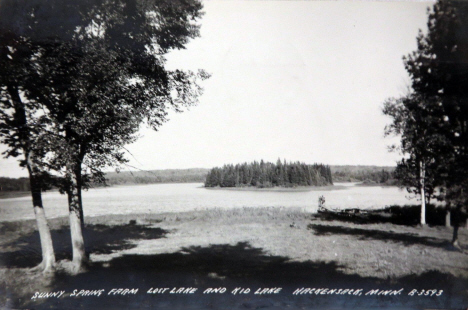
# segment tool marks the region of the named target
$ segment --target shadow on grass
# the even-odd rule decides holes
[[[29,301],[15,306],[30,307],[46,307],[50,309],[206,309],[278,309],[357,308],[398,307],[408,309],[425,307],[450,308],[460,307],[468,302],[468,297],[462,292],[468,288],[465,280],[437,272],[430,272],[424,275],[392,280],[385,280],[346,274],[342,271],[343,267],[333,262],[290,262],[287,257],[269,255],[259,248],[254,248],[245,242],[234,245],[223,244],[204,247],[195,246],[183,248],[177,253],[150,255],[123,255],[103,263],[94,263],[87,272],[74,276],[63,274],[57,275],[49,291],[65,290],[69,295],[59,299]],[[293,295],[294,290],[302,287],[322,288],[363,289],[363,294],[371,289],[394,290],[405,288],[406,293],[399,296],[362,296]],[[410,298],[406,295],[412,288],[425,289],[440,288],[448,293],[438,298]],[[101,297],[70,297],[69,293],[80,289],[93,290],[105,290]],[[257,288],[282,287],[281,293],[272,295],[254,295]],[[138,294],[121,296],[108,293],[114,288],[138,289]],[[197,288],[196,294],[169,294],[173,287]],[[226,294],[203,294],[207,288],[226,288]],[[251,293],[234,295],[230,292],[237,287],[250,288]],[[147,293],[150,288],[168,288],[165,294],[151,294]]]
[[[411,205],[399,206],[394,205],[381,210],[373,210],[360,213],[330,212],[320,213],[314,216],[324,220],[332,221],[335,220],[357,224],[370,224],[389,223],[397,225],[415,226],[420,223],[420,206]],[[426,206],[426,222],[430,225],[445,225],[445,221],[446,209],[437,206],[430,204]]]
[[[110,226],[99,224],[93,225],[86,225],[83,235],[85,240],[87,253],[100,254],[109,254],[116,251],[134,248],[136,245],[130,240],[153,239],[164,238],[167,232],[163,229],[132,224],[114,226]],[[14,251],[4,252],[0,252],[0,267],[4,266],[24,268],[27,267],[33,267],[40,263],[42,258],[41,253],[39,233],[36,231],[32,233],[22,236],[9,244],[2,246],[5,248],[12,248]],[[51,233],[57,260],[70,259],[72,254],[70,231],[68,227],[63,227],[60,229],[52,230]]]
[[[309,224],[307,228],[313,230],[315,235],[319,236],[328,235],[345,235],[358,236],[360,240],[367,240],[367,239],[399,242],[405,245],[421,245],[445,249],[454,249],[448,241],[430,237],[419,236],[411,233],[398,233],[391,231],[386,231],[370,229],[353,228],[340,226],[323,225],[315,224]]]

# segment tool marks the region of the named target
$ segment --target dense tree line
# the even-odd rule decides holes
[[[396,170],[392,167],[363,166],[331,166],[332,174],[334,182],[362,182],[370,184],[374,184],[395,185],[397,181],[394,174]]]
[[[104,175],[105,183],[90,183],[89,187],[96,187],[118,185],[144,184],[167,183],[200,183],[205,181],[209,169],[197,168],[193,168],[191,169],[168,169],[162,170],[140,171],[111,172]],[[30,183],[29,178],[16,178],[0,177],[0,192],[21,191],[30,191]]]
[[[105,174],[106,184],[111,186],[116,185],[144,184],[165,183],[178,183],[205,182],[210,169],[196,168],[190,169],[171,169],[144,171],[136,171],[110,172]],[[336,182],[361,182],[381,184],[392,185],[397,181],[394,177],[395,169],[391,167],[365,166],[329,166],[332,173],[332,180]],[[16,178],[0,177],[0,191],[30,191],[29,178]],[[99,182],[92,185],[92,187],[100,186]]]
[[[30,189],[30,185],[29,178],[16,178],[0,177],[0,192],[5,191],[29,191]]]
[[[180,183],[201,182],[205,181],[208,169],[203,169],[174,169],[160,170],[128,172],[113,173],[107,173],[105,177],[107,185],[141,184],[168,183]]]
[[[265,188],[279,186],[284,187],[307,186],[320,186],[333,184],[331,171],[330,167],[322,164],[315,164],[311,165],[299,162],[289,162],[278,160],[276,164],[264,161],[249,163],[224,165],[223,167],[216,167],[210,170],[206,176],[205,187],[237,187],[252,186],[261,188]]]

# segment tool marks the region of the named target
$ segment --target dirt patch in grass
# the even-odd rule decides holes
[[[468,256],[450,246],[451,229],[443,227],[415,227],[383,223],[361,224],[318,218],[299,209],[281,208],[241,208],[243,209],[200,211],[151,215],[109,215],[86,219],[85,238],[92,263],[87,272],[74,276],[67,273],[71,251],[66,219],[55,219],[50,222],[57,256],[60,261],[57,274],[47,278],[30,270],[40,259],[38,236],[32,221],[27,221],[0,225],[7,236],[0,239],[0,304],[7,308],[98,309],[156,308],[161,309],[261,309],[358,308],[392,307],[405,308],[460,308],[468,304]],[[362,289],[364,293],[372,289],[390,290],[404,288],[405,293],[400,296],[338,296],[292,295],[300,287],[343,288]],[[194,295],[154,294],[146,293],[151,287],[193,287],[199,289]],[[441,297],[411,297],[406,294],[413,289],[432,289],[445,290]],[[106,295],[99,297],[70,297],[74,289],[105,290]],[[34,292],[65,290],[65,297],[31,300]],[[114,288],[138,288],[139,292],[134,296],[107,295]],[[253,294],[255,290],[263,287],[282,287],[281,293],[267,296]],[[224,294],[203,294],[203,290],[210,287],[225,287],[228,292]],[[237,295],[229,293],[236,287],[251,288],[251,294]],[[468,241],[466,229],[460,229],[460,241],[465,245]]]

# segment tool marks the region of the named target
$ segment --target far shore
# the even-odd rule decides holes
[[[355,186],[370,187],[399,187],[398,185],[394,184],[376,183],[371,183],[359,182],[355,184]]]
[[[286,187],[282,187],[260,188],[251,186],[243,187],[206,187],[202,186],[201,188],[204,188],[210,190],[220,190],[243,191],[254,191],[277,192],[297,192],[320,191],[326,191],[346,189],[348,186],[338,185],[330,185],[326,186],[306,186]]]

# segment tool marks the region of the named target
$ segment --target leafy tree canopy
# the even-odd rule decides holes
[[[199,25],[197,21],[201,16],[201,3],[197,1],[35,1],[3,1],[1,13],[2,58],[8,69],[2,73],[2,85],[14,84],[32,107],[26,107],[28,112],[35,113],[40,109],[45,112],[43,128],[48,127],[48,134],[45,138],[50,151],[56,155],[49,161],[50,167],[57,170],[68,163],[83,162],[92,174],[101,178],[100,168],[125,162],[121,147],[134,141],[140,124],[144,121],[155,130],[167,120],[168,109],[182,111],[184,107],[195,104],[202,91],[196,81],[209,77],[203,70],[197,73],[165,70],[164,54],[173,49],[182,49],[189,39],[199,35]],[[18,148],[13,147],[12,154],[16,154]]]

